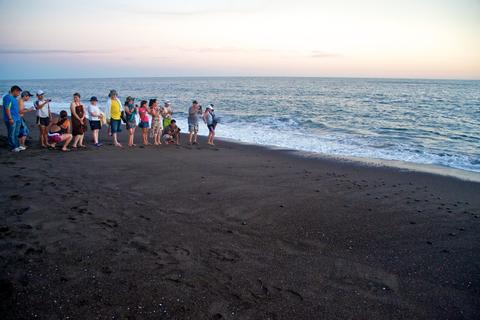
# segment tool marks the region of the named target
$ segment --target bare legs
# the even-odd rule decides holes
[[[195,131],[193,131],[189,133],[189,144],[197,144],[197,132]]]
[[[72,140],[72,135],[70,134],[62,134],[61,137],[61,142],[64,142],[62,149],[62,151],[70,151],[70,149],[68,149],[68,146]],[[57,143],[52,143],[50,146],[54,148],[55,148],[56,144]]]
[[[41,146],[45,148],[49,146],[48,141],[47,131],[47,127],[43,126],[44,125],[39,125],[40,136],[39,138]]]
[[[128,145],[129,147],[133,147],[137,145],[134,144],[134,138],[135,128],[130,128],[129,130],[128,128],[129,134],[129,140]]]
[[[100,130],[96,129],[92,131],[93,136],[94,144],[97,145],[99,141],[98,140],[99,131]]]
[[[159,145],[163,144],[161,142],[160,135],[161,129],[159,128],[154,128],[156,129],[152,129],[153,131],[154,143],[155,145]]]
[[[115,132],[116,133],[112,133],[113,141],[114,146],[121,147],[123,146],[118,142],[117,137],[117,133]]]
[[[77,145],[81,147],[85,147],[84,143],[83,145],[84,134],[80,134],[82,135],[78,135],[74,136],[74,141],[72,147],[73,148],[77,148]]]
[[[143,144],[145,145],[149,145],[148,140],[148,128],[142,128],[142,134]]]
[[[215,132],[214,130],[210,130],[209,132],[208,139],[208,144],[210,145],[214,145],[213,141],[215,136]]]
[[[28,137],[25,136],[21,136],[23,137],[19,138],[19,142],[21,146],[26,147],[25,142],[26,142],[26,138]]]

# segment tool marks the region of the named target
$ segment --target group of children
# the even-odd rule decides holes
[[[150,145],[149,138],[152,139],[152,145],[161,145],[162,141],[168,144],[180,144],[180,129],[172,118],[173,112],[170,101],[166,101],[163,107],[159,108],[157,99],[142,100],[138,106],[133,97],[127,97],[122,108],[122,104],[115,89],[110,91],[105,109],[101,110],[97,104],[98,100],[95,96],[91,97],[89,106],[86,110],[81,102],[79,93],[73,94],[73,100],[70,105],[70,120],[66,111],[62,110],[57,119],[53,119],[50,107],[51,99],[46,99],[44,91],[40,90],[36,93],[37,99],[32,108],[25,108],[26,104],[33,95],[28,91],[23,91],[17,86],[13,86],[8,94],[3,99],[3,116],[8,132],[8,142],[13,152],[19,152],[26,149],[25,140],[29,133],[24,118],[24,114],[31,111],[37,111],[36,122],[39,128],[39,137],[40,145],[44,148],[56,148],[56,144],[63,143],[61,151],[71,151],[68,147],[73,140],[71,149],[85,148],[84,137],[87,127],[87,113],[88,115],[88,124],[92,133],[94,145],[98,147],[103,146],[99,141],[99,132],[104,125],[108,124],[108,133],[112,138],[114,146],[123,147],[116,136],[121,130],[122,122],[128,131],[128,147],[135,147],[134,136],[137,127],[141,128],[143,145]],[[208,145],[214,145],[215,130],[218,120],[215,114],[213,104],[208,105],[204,111],[199,103],[195,99],[188,111],[189,144],[198,144],[197,139],[199,128],[199,118],[204,121],[209,131],[208,140]]]

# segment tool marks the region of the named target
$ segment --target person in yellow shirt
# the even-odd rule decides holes
[[[107,101],[107,105],[105,110],[107,114],[105,118],[110,119],[110,129],[112,136],[113,140],[113,144],[118,147],[123,147],[118,141],[117,137],[117,133],[121,132],[121,103],[118,97],[117,90],[110,90]]]

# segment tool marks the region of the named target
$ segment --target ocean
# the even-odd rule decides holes
[[[187,131],[187,111],[194,98],[204,106],[213,102],[217,114],[221,119],[217,132],[217,137],[232,139],[241,142],[304,151],[310,153],[351,158],[398,161],[404,163],[458,169],[468,173],[480,173],[480,81],[338,78],[198,77],[170,78],[137,78],[0,81],[0,92],[6,93],[12,84],[16,84],[33,93],[40,89],[44,90],[52,101],[51,106],[53,111],[68,110],[74,92],[79,92],[86,106],[91,95],[97,96],[102,107],[105,103],[109,89],[117,89],[122,100],[129,94],[138,100],[154,98],[173,101],[174,115],[183,131]],[[206,126],[201,126],[200,134],[207,135]]]

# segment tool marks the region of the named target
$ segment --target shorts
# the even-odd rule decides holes
[[[101,129],[101,122],[98,120],[91,120],[89,121],[91,130],[97,130]]]
[[[166,142],[172,140],[173,140],[173,136],[172,136],[168,134],[164,134],[162,137],[162,139]]]
[[[141,121],[138,126],[140,128],[144,128],[142,129],[149,128],[149,122],[147,121]]]
[[[28,126],[22,116],[21,120],[21,124],[18,137],[20,138],[25,137],[27,137],[29,133],[29,129]]]
[[[48,133],[48,142],[51,143],[57,143],[61,142],[62,138],[61,139],[61,134],[57,133],[52,133],[54,134]]]
[[[188,129],[190,133],[197,133],[199,130],[199,125],[197,124],[188,124]]]
[[[215,132],[216,124],[210,124],[212,125],[207,125],[207,127],[210,133],[211,132]]]
[[[121,132],[121,121],[120,119],[118,120],[111,119],[110,121],[110,125],[111,133],[117,133]]]
[[[133,129],[137,127],[136,121],[134,120],[130,121],[127,121],[126,124],[126,129]]]
[[[37,125],[39,125],[47,127],[50,123],[50,118],[48,117],[38,117],[37,115],[37,122],[36,120]]]

